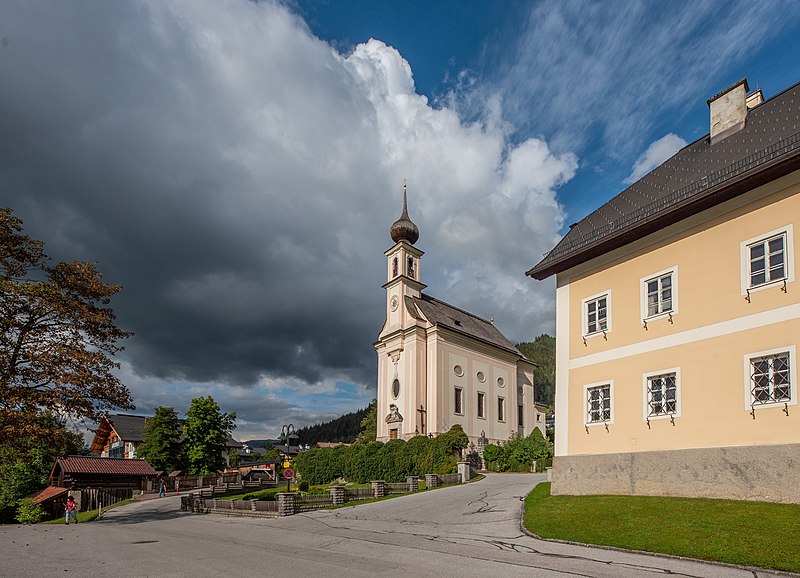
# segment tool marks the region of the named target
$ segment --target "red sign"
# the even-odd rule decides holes
[[[287,468],[283,470],[283,475],[285,479],[290,480],[294,478],[294,472],[291,468]]]

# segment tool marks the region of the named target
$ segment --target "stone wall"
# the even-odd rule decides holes
[[[800,485],[800,444],[772,445],[608,454],[602,455],[561,456],[554,459],[551,491],[552,495],[596,495],[603,494],[676,496],[800,503],[800,494],[796,490]]]

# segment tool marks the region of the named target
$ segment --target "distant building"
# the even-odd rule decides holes
[[[747,82],[743,80],[710,99],[710,134],[695,141],[575,225],[550,253],[527,273],[539,280],[556,275],[556,360],[554,494],[639,494],[698,496],[799,502],[800,410],[798,406],[797,346],[800,333],[800,288],[797,284],[795,223],[800,225],[800,84],[764,102],[760,89],[748,94]]]
[[[416,435],[439,435],[459,423],[475,445],[483,434],[492,443],[505,441],[513,434],[528,435],[538,424],[544,434],[543,418],[537,418],[538,413],[534,402],[533,365],[492,323],[423,293],[421,266],[422,251],[414,246],[420,232],[408,216],[405,190],[402,216],[391,226],[390,235],[395,244],[387,250],[386,319],[375,346],[378,355],[377,440],[408,439]]]
[[[136,450],[143,441],[144,426],[151,417],[126,414],[113,414],[103,416],[94,434],[89,450],[93,454],[103,457],[131,459],[136,458]],[[229,454],[231,450],[241,451],[244,446],[229,435],[222,453],[225,460],[229,464]]]

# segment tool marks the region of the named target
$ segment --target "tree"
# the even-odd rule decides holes
[[[221,470],[225,467],[225,460],[221,455],[228,437],[235,427],[236,412],[228,413],[223,413],[211,396],[192,399],[184,426],[184,433],[186,437],[184,445],[190,473],[199,475],[203,475]]]
[[[183,468],[183,453],[181,443],[181,424],[177,414],[172,407],[157,407],[153,418],[147,420],[143,432],[143,442],[137,449],[137,456],[146,460],[154,469],[169,472]]]
[[[56,457],[87,453],[82,435],[67,428],[62,420],[50,412],[44,410],[30,413],[24,418],[36,427],[27,428],[27,432],[11,440],[0,443],[0,518],[0,522],[9,522],[13,520],[19,500],[46,486],[48,478]],[[46,438],[40,435],[42,431],[50,432]]]
[[[134,409],[130,392],[112,372],[120,366],[111,358],[123,348],[116,343],[131,334],[116,327],[113,310],[109,307],[110,298],[120,290],[119,286],[106,284],[94,264],[76,261],[52,263],[44,251],[43,243],[24,234],[21,220],[13,215],[10,208],[0,208],[0,424],[0,441],[16,438],[42,425],[39,421],[29,419],[35,412],[43,408],[79,419],[86,418],[97,421],[103,413],[113,408]],[[49,432],[39,431],[45,437]]]
[[[368,443],[377,440],[377,399],[373,399],[369,405],[365,416],[361,421],[360,425],[362,429],[356,440],[357,443]]]
[[[552,406],[554,402],[555,382],[555,338],[543,333],[532,342],[517,344],[517,348],[530,360],[538,365],[534,370],[534,388],[536,401],[548,406]]]

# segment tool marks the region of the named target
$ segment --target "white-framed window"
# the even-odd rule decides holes
[[[608,381],[584,385],[584,420],[586,426],[609,424],[613,423],[613,381]]]
[[[607,333],[611,328],[611,293],[608,291],[587,298],[582,301],[583,334],[585,337]]]
[[[641,313],[642,319],[650,319],[671,314],[677,314],[677,291],[678,271],[676,266],[645,277],[641,279]]]
[[[501,397],[497,397],[497,413],[499,422],[505,422],[505,398]]]
[[[797,394],[796,347],[793,345],[744,355],[745,385],[745,406],[747,411],[762,408],[797,404]]]
[[[741,284],[742,294],[777,284],[794,281],[793,228],[791,224],[742,242],[740,248],[741,272]]]
[[[477,392],[477,417],[483,419],[486,417],[485,412],[485,392]]]
[[[643,374],[644,404],[644,420],[652,420],[661,418],[680,417],[680,368],[672,368]]]
[[[454,413],[459,414],[463,414],[463,389],[459,387],[454,387]]]

